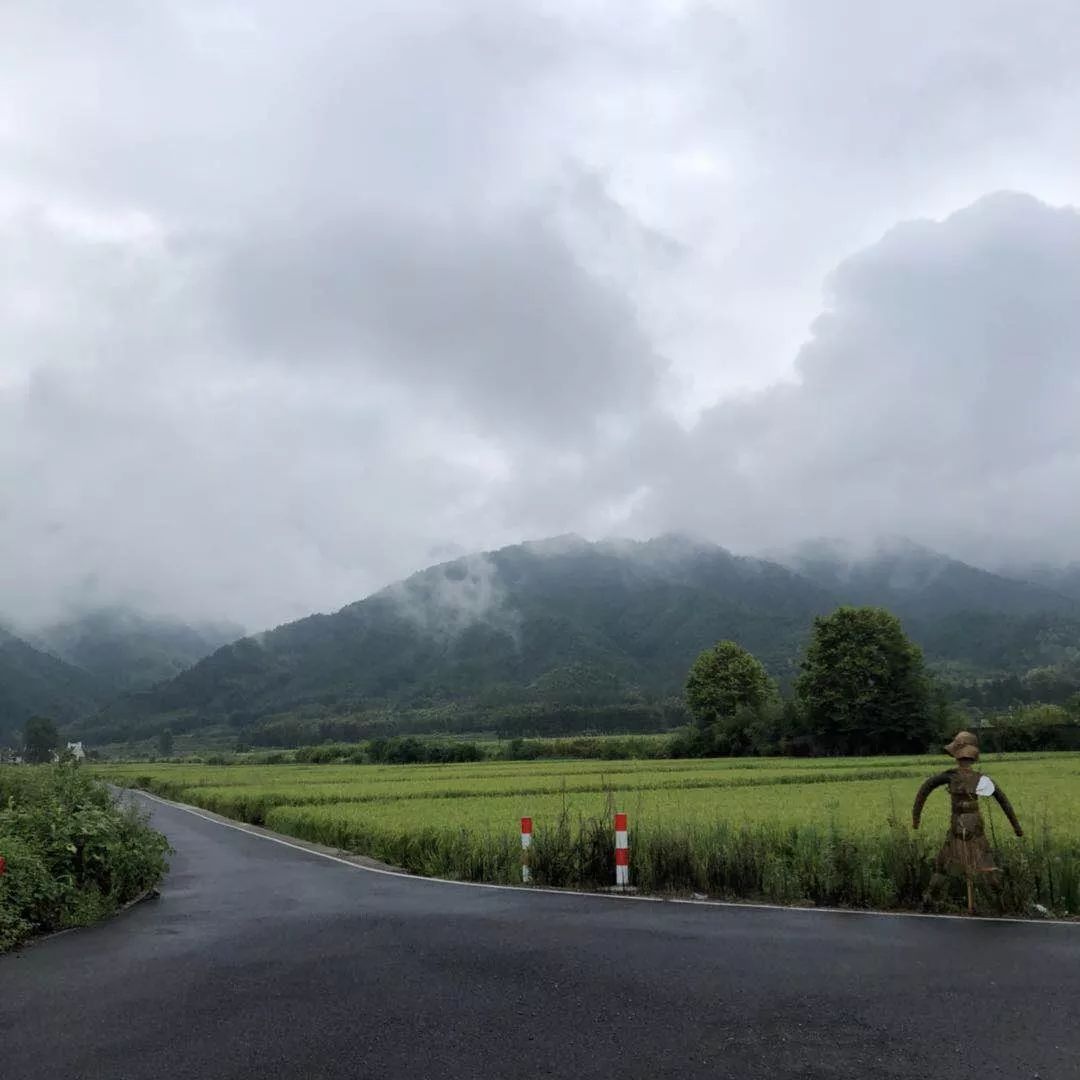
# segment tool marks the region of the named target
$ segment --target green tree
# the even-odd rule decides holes
[[[159,756],[166,757],[172,757],[174,746],[174,739],[173,734],[170,728],[165,728],[159,734],[157,742]]]
[[[921,650],[906,637],[898,617],[881,608],[846,606],[814,620],[812,638],[802,662],[796,689],[809,729],[819,749],[831,753],[891,753],[921,751],[931,745],[939,734],[929,679],[925,672]]]
[[[766,739],[764,732],[772,728],[764,720],[768,707],[776,701],[776,689],[761,662],[748,651],[732,641],[722,641],[698,655],[688,674],[685,690],[686,702],[697,728],[710,733],[716,753],[732,753],[761,752]]]
[[[51,719],[40,716],[33,716],[26,723],[24,730],[24,748],[23,755],[26,761],[32,763],[50,763],[59,744],[59,734],[55,724]]]

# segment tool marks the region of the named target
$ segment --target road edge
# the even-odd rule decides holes
[[[133,907],[155,898],[159,895],[157,886],[153,886],[121,905],[111,913],[90,923],[77,925],[33,935],[17,943],[6,951],[0,951],[0,960],[7,956],[15,956],[44,943],[65,935],[91,930],[108,924],[121,917]]]
[[[339,863],[355,870],[429,884],[523,893],[586,897],[604,900],[746,910],[794,912],[862,917],[946,920],[980,924],[999,923],[1018,925],[1080,927],[1080,919],[1045,918],[1041,919],[1000,916],[980,916],[830,907],[815,907],[707,899],[697,899],[534,886],[473,882],[418,875],[363,856],[281,834],[260,826],[250,825],[198,807],[165,798],[140,788],[124,788],[120,790],[166,805],[227,828]]]

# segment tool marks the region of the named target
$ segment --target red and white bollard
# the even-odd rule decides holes
[[[626,813],[615,813],[615,853],[616,875],[616,890],[621,891],[629,886],[629,862],[627,817]]]
[[[523,883],[529,883],[531,876],[530,869],[528,863],[528,851],[531,845],[532,837],[532,819],[528,817],[521,818],[521,845],[523,850],[522,859],[522,879]]]

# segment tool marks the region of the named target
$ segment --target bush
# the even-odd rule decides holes
[[[988,749],[999,752],[1049,750],[1080,750],[1080,725],[1068,710],[1056,705],[1036,704],[1015,709],[989,717],[986,727],[979,727],[980,743]]]
[[[137,808],[118,804],[104,785],[90,778],[75,765],[34,767],[7,766],[0,769],[0,854],[7,860],[7,873],[0,877],[0,951],[34,934],[88,923],[111,913],[156,884],[165,872],[168,846],[164,837],[150,828]]]
[[[364,744],[332,743],[301,747],[295,751],[294,760],[299,763],[318,764],[430,764],[476,762],[484,759],[483,749],[476,743],[449,739],[438,740],[407,737],[376,738]]]
[[[527,761],[546,759],[585,759],[618,760],[659,759],[671,756],[691,756],[672,753],[670,747],[675,744],[665,736],[657,735],[623,736],[588,735],[568,738],[511,739],[499,750],[497,756],[504,760]]]
[[[60,885],[50,874],[42,858],[25,839],[0,829],[0,851],[6,859],[6,873],[0,877],[0,951],[5,950],[31,934],[36,926],[48,925],[56,921],[59,909]]]

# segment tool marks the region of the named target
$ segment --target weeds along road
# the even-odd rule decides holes
[[[152,817],[177,849],[161,896],[97,927],[56,937],[0,959],[0,1074],[7,1080],[215,1080],[219,1078],[414,1078],[641,1077],[835,1078],[1080,1077],[1080,926],[923,919],[665,904],[463,887],[368,873],[155,803]]]

